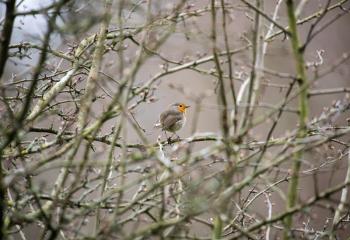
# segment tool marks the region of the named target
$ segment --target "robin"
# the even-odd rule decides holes
[[[159,117],[159,121],[155,124],[155,127],[160,128],[164,131],[166,131],[170,132],[174,134],[183,127],[186,121],[186,109],[191,107],[183,103],[175,103],[170,105],[168,109],[161,113]]]

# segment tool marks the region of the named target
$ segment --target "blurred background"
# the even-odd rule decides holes
[[[187,124],[177,134],[182,138],[187,138],[195,134],[221,134],[219,110],[223,108],[218,101],[217,81],[212,60],[191,69],[187,68],[158,78],[152,86],[152,97],[132,110],[133,117],[144,133],[150,143],[156,143],[158,137],[165,139],[164,134],[153,126],[159,120],[159,114],[174,102],[183,102],[191,106],[187,114]],[[304,57],[308,66],[307,75],[311,82],[310,92],[326,89],[344,88],[344,91],[330,94],[310,94],[309,101],[310,107],[309,120],[319,117],[339,100],[348,102],[347,89],[349,85],[350,61],[338,63],[350,50],[350,15],[340,8],[335,8],[328,12],[315,29],[325,28],[307,45]],[[190,0],[185,3],[185,12],[195,12],[192,17],[187,17],[181,24],[177,24],[176,30],[157,51],[157,55],[150,56],[137,72],[134,88],[141,87],[159,74],[187,62],[194,61],[211,55],[211,17],[208,8],[210,2],[205,0]],[[289,39],[281,34],[268,43],[267,51],[264,57],[265,69],[262,78],[255,117],[261,116],[282,101],[292,79],[283,77],[296,74],[294,58],[292,54]],[[57,29],[51,38],[50,48],[65,53],[72,51],[80,41],[98,31],[99,25],[104,16],[102,1],[76,1],[71,2],[69,6],[57,19]],[[315,183],[320,191],[343,181],[346,171],[346,157],[338,158],[345,147],[338,143],[331,142],[308,154],[304,155],[300,186],[300,201],[302,202],[315,195]],[[230,50],[243,48],[252,41],[254,26],[254,12],[240,1],[225,1],[227,5],[227,31]],[[90,122],[98,118],[105,110],[113,94],[118,90],[118,82],[121,78],[118,51],[110,51],[104,55],[98,86],[97,99],[93,104]],[[47,25],[47,16],[43,14],[35,14],[16,18],[15,27],[11,41],[11,45],[23,43],[41,44]],[[32,48],[26,52],[28,56],[12,57],[8,61],[3,79],[10,81],[30,78],[38,59],[39,50]],[[242,85],[249,77],[253,65],[252,48],[247,48],[232,56],[232,63],[235,79],[236,95]],[[123,26],[131,29],[143,25],[146,19],[148,1],[124,1],[123,18]],[[312,229],[323,230],[333,210],[324,206],[315,206],[306,214],[295,218],[297,228],[302,228],[309,223]],[[296,98],[286,106],[291,110],[283,113],[273,133],[273,138],[282,137],[296,129],[298,121],[297,109],[299,103]],[[177,1],[169,0],[155,0],[151,2],[153,18],[158,19],[172,11]],[[248,141],[264,141],[272,125],[273,118],[258,125],[249,131]],[[126,70],[133,63],[138,47],[133,40],[126,39],[121,47]],[[321,10],[327,4],[327,0],[306,1],[298,19],[303,19]],[[38,185],[49,191],[58,173],[58,168],[38,174],[35,178]],[[275,214],[285,209],[285,202],[278,191],[286,193],[288,181],[277,186],[279,190],[270,194]],[[224,166],[219,163],[212,165],[203,165],[191,173],[191,181],[199,180]],[[18,11],[30,11],[50,5],[52,1],[23,0],[18,2]],[[105,144],[95,144],[91,159],[98,162],[105,162],[109,146]],[[70,68],[70,63],[59,58],[50,56],[46,63],[47,70],[66,69]],[[37,122],[35,126],[60,128],[63,120],[53,114]],[[217,10],[217,46],[220,51],[225,50],[221,10]],[[260,198],[253,203],[254,214],[262,217],[267,215],[265,197]],[[126,143],[142,144],[137,132],[129,124],[126,135]],[[279,7],[277,22],[283,26],[288,26],[285,2]],[[314,21],[308,21],[297,26],[303,43]],[[114,2],[109,30],[118,29],[119,24],[117,19],[118,1]],[[271,18],[278,1],[274,0],[263,0],[263,9]],[[201,236],[209,235],[211,230],[194,223],[190,230]],[[116,123],[114,118],[102,126],[100,134],[107,134],[112,131]],[[336,126],[345,126],[350,115],[347,110],[336,120]],[[74,80],[81,90],[85,85],[86,72],[75,76]],[[38,239],[39,235],[36,231],[39,227],[29,226],[26,232],[29,239]],[[275,179],[288,174],[290,164],[286,163],[275,176],[270,178]],[[66,113],[73,113],[76,107],[72,102],[58,107]],[[193,143],[193,152],[209,147],[212,142]],[[316,173],[308,171],[331,159],[337,159]],[[158,165],[153,159],[130,167]],[[228,74],[226,58],[222,58],[221,64],[224,74]],[[4,20],[5,4],[0,4],[0,20]],[[232,111],[234,106],[228,89],[227,96],[229,100],[228,108]],[[349,236],[350,227],[345,227],[341,233],[344,238]],[[273,157],[276,152],[272,147],[266,154],[266,158]],[[138,190],[134,188],[126,193],[125,198],[131,197]],[[267,32],[269,22],[263,20],[263,34]],[[62,101],[69,98],[62,93],[55,101]],[[321,77],[317,76],[335,65],[334,69]],[[212,217],[209,211],[203,218],[211,222]],[[85,231],[90,233],[93,222],[87,224]],[[28,139],[43,135],[36,133],[28,135]],[[150,40],[157,37],[157,33],[149,33]],[[343,7],[350,10],[350,4],[347,0]],[[238,110],[239,117],[245,107],[241,106]],[[338,199],[341,193],[334,195],[334,199]],[[136,36],[135,40],[140,41],[142,36]],[[349,138],[345,136],[342,140],[346,143]],[[8,90],[8,97],[15,93]],[[70,130],[74,130],[76,126],[71,124]],[[120,151],[116,149],[116,156],[120,156]],[[340,1],[329,1],[331,5]],[[294,1],[296,6],[302,1]],[[249,170],[240,174],[250,174]],[[40,157],[37,153],[33,158]]]

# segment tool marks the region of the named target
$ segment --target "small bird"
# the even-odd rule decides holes
[[[172,132],[174,134],[183,127],[186,121],[186,109],[191,107],[183,103],[175,103],[170,105],[168,109],[161,113],[159,117],[159,121],[155,124],[155,127],[160,128],[164,131]]]

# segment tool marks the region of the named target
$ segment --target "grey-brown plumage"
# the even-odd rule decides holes
[[[171,132],[175,132],[177,131],[183,126],[184,122],[184,114],[178,111],[174,110],[165,110],[160,116],[160,121],[162,129]]]
[[[165,111],[161,113],[159,118],[159,122],[156,123],[155,126],[156,127],[162,128],[162,130],[174,133],[182,128],[185,123],[186,119],[185,115],[185,111],[189,106],[186,105],[181,103],[175,103],[171,105],[170,105],[168,110]]]

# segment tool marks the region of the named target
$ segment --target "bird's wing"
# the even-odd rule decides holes
[[[162,123],[162,127],[168,127],[168,128],[177,122],[181,120],[182,120],[182,113],[178,112],[174,110],[168,110],[164,112],[160,115],[160,122]]]

